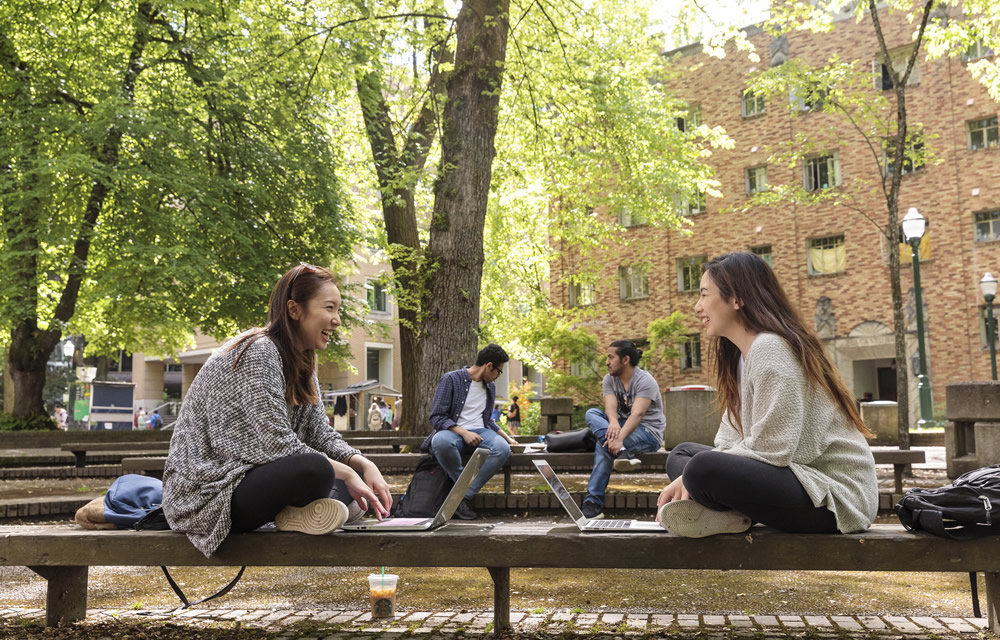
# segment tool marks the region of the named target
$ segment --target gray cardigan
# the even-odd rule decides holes
[[[776,466],[790,468],[816,506],[824,506],[834,513],[839,531],[847,533],[868,529],[877,514],[878,492],[873,455],[865,438],[847,418],[826,390],[810,384],[796,354],[783,338],[771,333],[761,333],[756,337],[747,353],[740,383],[742,438],[725,413],[715,441],[717,450],[754,459]]]
[[[349,446],[330,426],[322,404],[289,406],[285,399],[285,382],[280,354],[272,341],[265,336],[259,338],[244,352],[236,369],[232,366],[243,347],[230,351],[231,341],[219,348],[199,371],[186,396],[172,436],[164,472],[163,510],[172,529],[186,533],[191,542],[207,557],[214,553],[231,529],[231,497],[246,473],[253,468],[293,454],[320,453],[340,462],[360,451]]]

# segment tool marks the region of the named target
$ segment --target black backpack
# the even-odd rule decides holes
[[[433,455],[424,455],[418,463],[413,477],[404,495],[399,501],[395,511],[396,517],[434,517],[448,495],[454,483],[440,466]]]
[[[941,537],[959,540],[965,540],[992,535],[1000,535],[1000,464],[973,470],[962,475],[949,485],[931,489],[910,489],[895,507],[896,513],[904,527],[909,531],[922,530]],[[981,617],[978,596],[976,573],[970,573],[974,617]],[[991,512],[996,509],[996,516]]]
[[[991,535],[1000,535],[1000,464],[974,470],[963,474],[950,485],[931,489],[910,489],[895,507],[896,513],[906,530],[923,530],[938,536],[959,540],[970,539]]]

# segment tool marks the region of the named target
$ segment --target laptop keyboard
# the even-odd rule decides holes
[[[630,527],[632,521],[626,520],[589,520],[586,528],[593,529],[626,529]]]

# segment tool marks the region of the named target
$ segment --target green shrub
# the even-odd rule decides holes
[[[0,412],[0,432],[9,431],[52,431],[57,430],[56,424],[52,418],[46,415],[33,415],[25,417],[17,416],[8,413]]]

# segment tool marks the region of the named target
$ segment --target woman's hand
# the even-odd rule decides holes
[[[364,511],[372,509],[379,520],[388,515],[388,509],[382,505],[379,498],[376,494],[357,473],[352,470],[348,473],[345,473],[343,478],[339,478],[345,482],[349,494]]]
[[[690,496],[683,483],[683,476],[679,476],[669,484],[666,488],[662,490],[658,497],[657,504],[657,512],[665,504],[675,500],[689,500]]]
[[[369,488],[379,499],[380,503],[384,509],[384,515],[388,515],[392,505],[392,498],[390,490],[380,471],[373,462],[363,457],[363,478],[364,482]]]

